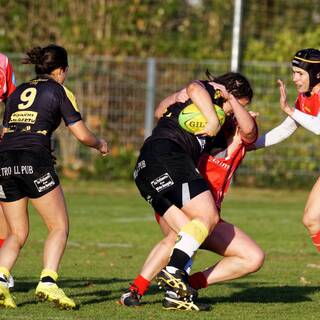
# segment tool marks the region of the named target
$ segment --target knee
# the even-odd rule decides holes
[[[48,226],[48,229],[50,233],[57,233],[61,234],[61,237],[65,237],[67,238],[69,234],[69,228],[68,223],[61,222],[61,223],[52,224]]]
[[[220,219],[220,218],[218,214],[208,214],[210,215],[198,217],[197,220],[199,220],[207,229],[209,234],[210,234],[218,223]]]
[[[303,225],[312,233],[315,228],[316,232],[319,228],[320,215],[319,214],[313,211],[308,208],[306,208],[304,212],[304,214],[302,220]]]
[[[9,233],[8,238],[14,239],[12,240],[21,248],[23,247],[28,237],[28,230],[24,230],[20,231],[15,231],[11,233]]]
[[[257,248],[257,249],[251,252],[246,255],[245,260],[245,266],[247,273],[251,273],[256,272],[261,268],[264,262],[265,258],[265,253],[259,248]]]
[[[160,243],[161,243],[162,246],[169,248],[173,248],[175,244],[177,238],[177,234],[172,232],[163,239],[162,239]]]

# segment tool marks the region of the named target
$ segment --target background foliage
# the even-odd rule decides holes
[[[179,89],[192,79],[204,77],[204,70],[208,67],[216,74],[230,71],[230,65],[234,0],[165,0],[161,1],[145,0],[19,0],[0,0],[0,51],[8,53],[14,63],[18,84],[32,76],[31,68],[21,66],[19,62],[23,52],[30,47],[55,42],[66,47],[70,53],[70,72],[66,85],[74,91],[87,123],[96,132],[106,136],[112,145],[112,156],[106,161],[95,159],[94,154],[76,143],[63,129],[59,132],[57,147],[60,166],[67,176],[130,178],[135,159],[144,137],[144,115],[148,88],[147,69],[150,57],[156,57],[156,75],[155,104],[173,91]],[[279,77],[286,82],[290,103],[294,102],[296,91],[290,80],[290,60],[295,52],[304,47],[319,47],[320,25],[320,2],[316,0],[244,0],[243,5],[240,70],[252,81],[255,93],[252,109],[260,113],[259,122],[260,132],[264,132],[282,121],[285,115],[279,110],[279,95],[276,81]],[[301,129],[293,138],[267,150],[254,152],[248,155],[235,181],[240,184],[250,184],[258,186],[283,185],[297,186],[309,185],[319,172],[320,149],[315,147],[315,136]]]

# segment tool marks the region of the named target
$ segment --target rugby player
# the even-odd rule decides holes
[[[229,185],[232,175],[239,165],[246,152],[246,147],[255,141],[257,134],[257,129],[254,120],[244,107],[251,101],[252,95],[251,87],[247,81],[242,82],[242,86],[239,85],[243,79],[241,75],[231,73],[221,77],[221,83],[237,97],[239,106],[234,107],[228,104],[224,104],[223,109],[229,117],[214,141],[214,147],[211,151],[211,155],[203,154],[200,160],[199,169],[208,184],[216,207],[220,213],[222,199]],[[212,283],[235,278],[256,270],[262,265],[264,256],[262,250],[242,231],[236,227],[224,221],[219,218],[218,223],[202,244],[200,248],[211,250],[226,257],[219,263],[202,273],[198,273],[192,277],[193,281],[184,279],[192,289],[198,289]],[[177,234],[169,225],[164,216],[157,214],[158,220],[165,235],[164,239],[155,246],[149,255],[141,271],[127,292],[122,295],[120,302],[127,306],[140,306],[140,299],[147,290],[151,281],[160,269],[167,264],[168,258],[174,246]],[[191,310],[205,310],[209,307],[194,302],[197,293],[187,299],[174,290],[170,283],[164,283],[167,287],[171,288],[163,301],[164,308],[168,309]],[[160,117],[164,110],[162,102],[156,110],[156,116]],[[190,197],[182,201],[182,210],[190,201]],[[180,92],[176,99],[184,99],[186,92]],[[236,84],[232,90],[231,83]],[[184,271],[188,260],[183,266]],[[220,82],[218,77],[215,82]]]
[[[4,54],[0,52],[0,102],[4,102],[5,103],[8,97],[15,89],[15,78],[12,66],[10,62],[8,57]],[[4,241],[7,236],[7,223],[3,214],[2,209],[0,206],[0,247],[1,247]]]
[[[0,307],[15,308],[16,304],[11,295],[8,286],[8,281],[10,273],[27,238],[29,229],[28,206],[29,199],[47,226],[48,234],[44,247],[43,262],[43,268],[35,293],[40,300],[52,301],[62,309],[72,309],[76,307],[75,302],[65,294],[63,290],[57,286],[58,269],[66,244],[69,230],[68,215],[63,192],[54,168],[50,145],[50,137],[63,119],[70,132],[83,144],[96,149],[103,155],[108,154],[108,146],[105,140],[96,137],[86,126],[82,120],[74,95],[63,84],[68,74],[68,60],[67,51],[62,47],[55,45],[50,45],[46,47],[36,47],[27,51],[27,55],[23,62],[27,64],[34,64],[36,74],[35,78],[18,86],[8,99],[6,104],[3,124],[4,128],[4,133],[0,148],[0,202],[10,229],[9,234],[0,251]]]
[[[255,144],[256,149],[277,144],[286,139],[290,136],[301,126],[315,134],[320,136],[320,51],[312,48],[306,48],[298,51],[293,58],[292,63],[292,79],[298,91],[298,96],[293,107],[290,106],[287,99],[285,83],[278,79],[280,94],[280,107],[288,116],[281,124],[270,131],[262,135]],[[305,207],[302,221],[308,232],[315,247],[320,251],[320,178],[318,178],[310,193]]]

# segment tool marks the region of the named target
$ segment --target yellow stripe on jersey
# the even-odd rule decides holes
[[[69,89],[64,86],[63,87],[64,89],[68,98],[76,111],[79,112],[79,109],[77,104],[76,99],[74,95]]]

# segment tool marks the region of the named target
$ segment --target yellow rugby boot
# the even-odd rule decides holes
[[[12,297],[8,288],[4,285],[0,284],[0,307],[9,308],[15,308],[17,307],[15,302]]]
[[[9,308],[15,308],[17,307],[15,302],[12,297],[9,290],[9,283],[8,279],[11,277],[10,273],[8,269],[4,267],[0,267],[0,273],[2,282],[1,280],[0,283],[0,307]]]
[[[66,295],[62,289],[58,287],[55,282],[58,278],[58,274],[54,271],[49,269],[44,269],[41,274],[39,283],[36,289],[36,295],[40,301],[51,301],[55,303],[58,308],[67,310],[71,309],[75,309],[76,305],[74,301]],[[45,281],[49,279],[51,281]]]
[[[36,293],[36,295],[40,301],[51,301],[55,303],[58,308],[68,310],[77,308],[76,307],[76,305],[74,301],[66,295],[62,289],[58,287],[55,283],[49,285],[40,281],[36,289],[35,295]]]

